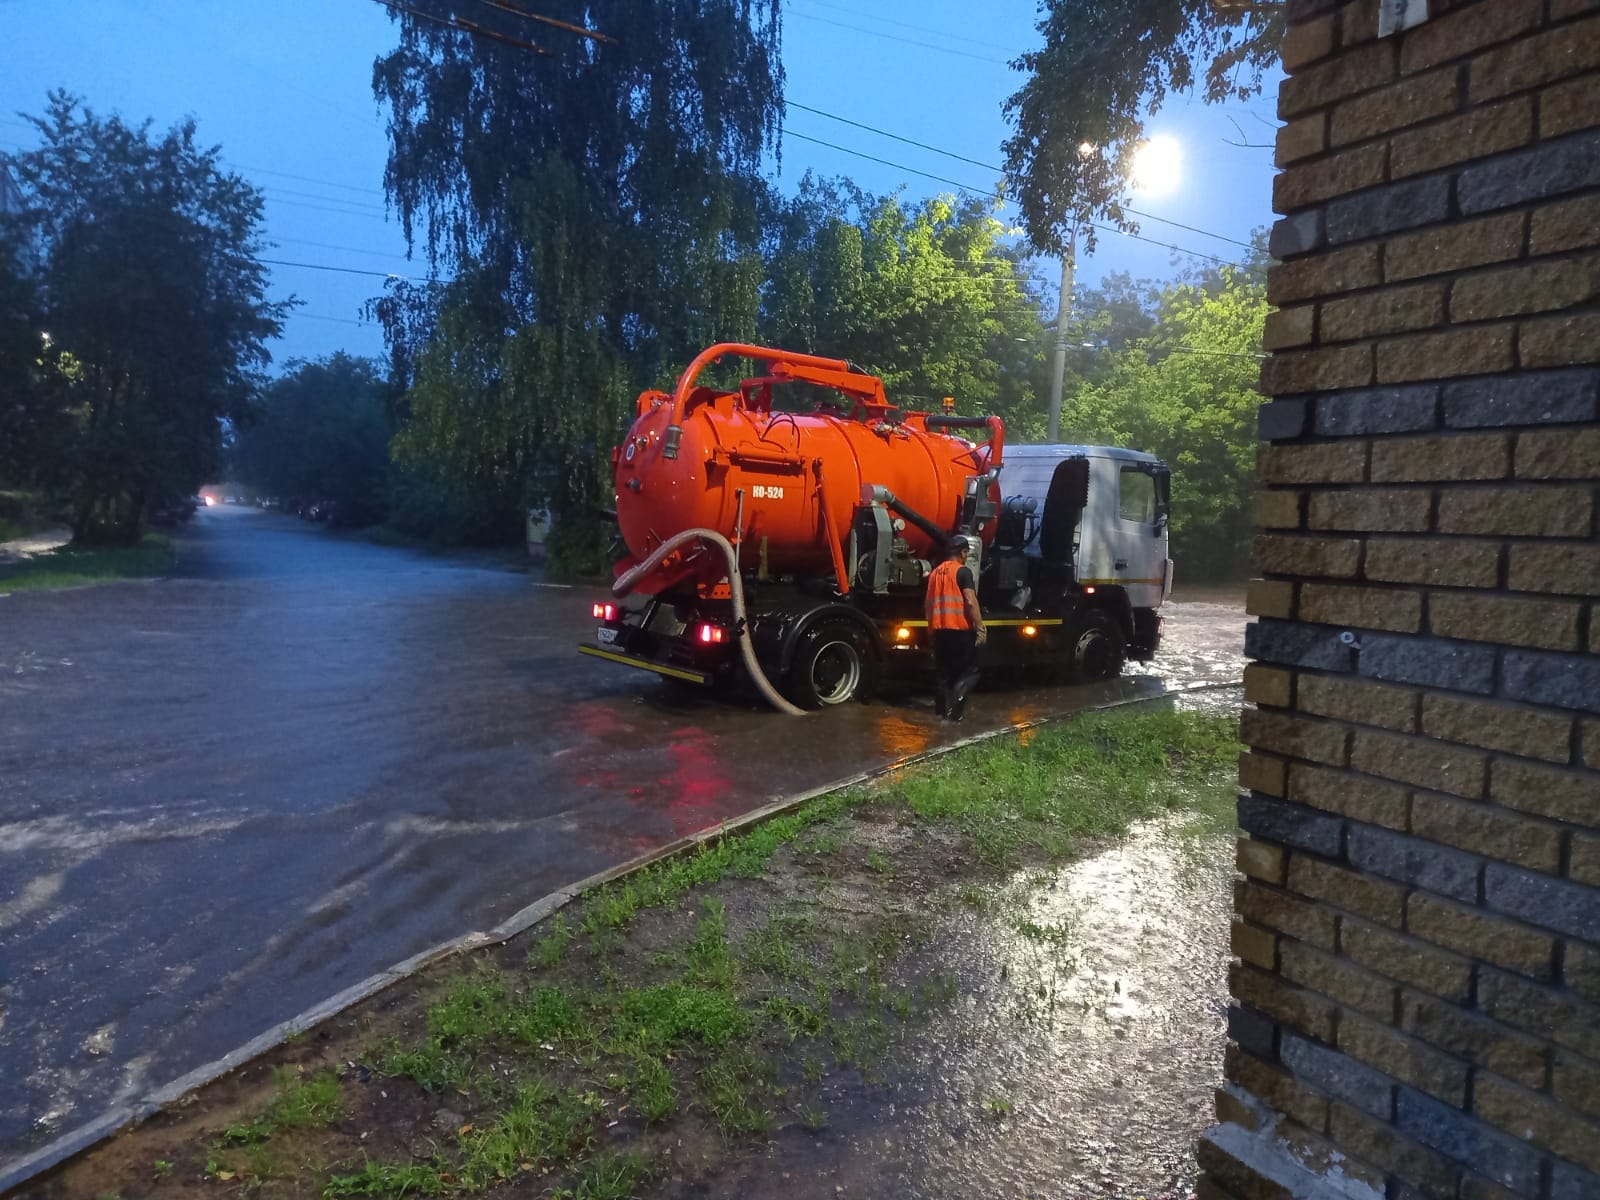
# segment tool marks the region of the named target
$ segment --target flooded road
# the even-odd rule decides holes
[[[806,718],[805,732],[764,709],[685,699],[646,674],[580,659],[573,646],[593,633],[587,607],[601,592],[335,538],[291,519],[247,510],[209,509],[180,538],[180,579],[0,596],[0,1146],[1,1161],[91,1117],[113,1100],[170,1080],[372,972],[463,930],[488,928],[539,896],[646,850],[784,795],[932,747],[954,736],[922,702],[857,706]],[[1200,602],[1169,608],[1161,671],[1093,687],[980,692],[959,734],[1182,684],[1239,678],[1243,609]]]

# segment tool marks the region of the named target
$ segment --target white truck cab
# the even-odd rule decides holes
[[[1133,608],[1157,608],[1170,594],[1172,578],[1168,536],[1170,517],[1170,470],[1152,454],[1115,447],[1056,444],[1008,446],[1001,481],[1002,496],[1032,499],[1037,503],[1038,535],[1023,549],[1031,557],[1065,557],[1072,563],[1074,580],[1081,586],[1112,586],[1124,588]]]

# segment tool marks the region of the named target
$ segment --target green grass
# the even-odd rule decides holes
[[[1150,711],[1134,713],[1094,713],[1035,731],[1025,749],[1009,738],[994,739],[938,760],[900,780],[894,794],[922,821],[952,824],[968,836],[980,858],[998,868],[1010,868],[1029,848],[1056,859],[1070,852],[1076,839],[1124,832],[1134,821],[1175,809],[1199,807],[1214,814],[1232,812],[1233,798],[1232,770],[1239,752],[1235,718],[1226,715]]]
[[[125,579],[161,576],[172,570],[176,560],[170,540],[162,535],[148,534],[137,545],[125,547],[66,547],[29,557],[15,564],[0,569],[0,593],[27,590],[68,587]]]
[[[329,1069],[306,1078],[282,1066],[273,1071],[277,1092],[265,1111],[249,1121],[227,1127],[222,1141],[233,1144],[257,1144],[283,1131],[324,1127],[343,1118],[345,1112],[337,1075]]]

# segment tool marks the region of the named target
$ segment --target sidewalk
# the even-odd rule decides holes
[[[40,1188],[51,1197],[409,1195],[741,1197],[1186,1196],[1193,1182],[1193,1148],[1221,1074],[1236,742],[1232,715],[1143,710],[1091,715],[973,746],[870,787],[826,797],[690,857],[669,860],[599,889],[506,945],[457,957],[382,993],[79,1160]]]

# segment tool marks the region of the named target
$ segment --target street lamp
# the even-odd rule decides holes
[[[1059,442],[1064,371],[1068,341],[1067,327],[1074,293],[1076,258],[1076,236],[1083,217],[1079,213],[1069,230],[1063,258],[1058,313],[1056,346],[1052,370],[1052,384],[1048,418],[1048,442]],[[1166,135],[1158,135],[1143,142],[1136,148],[1129,182],[1132,190],[1151,195],[1161,194],[1174,187],[1180,174],[1181,148],[1176,139]],[[1097,152],[1097,147],[1087,141],[1077,147],[1080,158],[1087,158]]]

